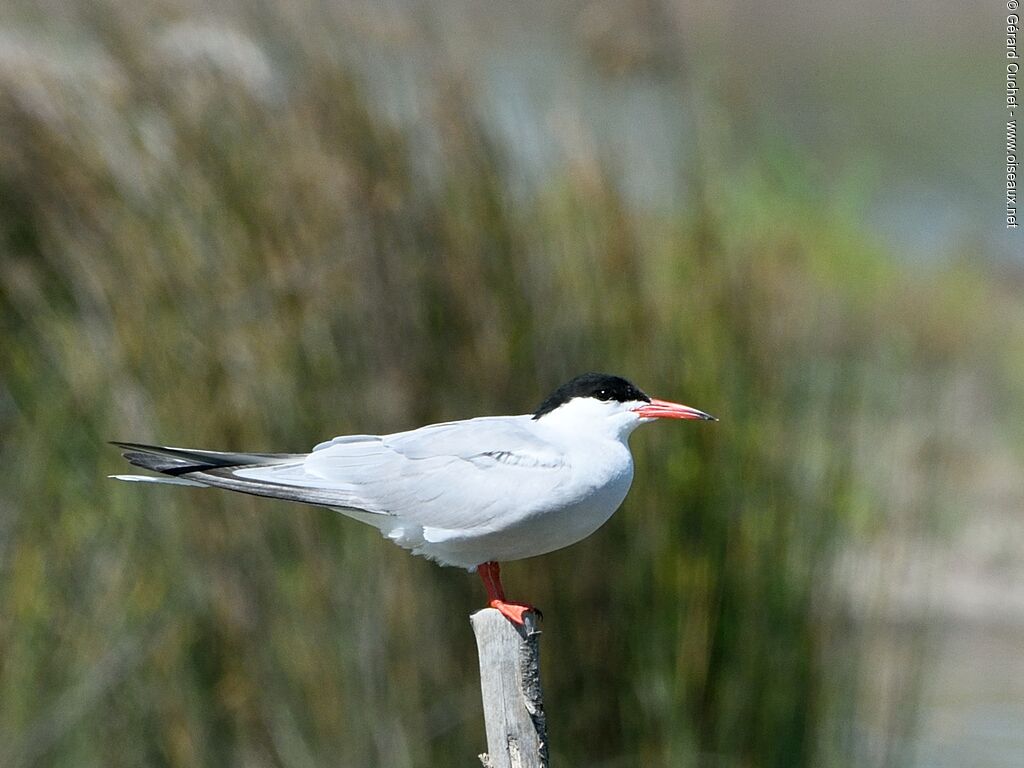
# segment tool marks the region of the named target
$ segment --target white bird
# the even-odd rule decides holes
[[[163,476],[115,475],[116,479],[213,487],[324,506],[375,527],[396,544],[439,563],[480,572],[491,605],[519,625],[531,605],[505,600],[498,562],[538,556],[570,545],[588,536],[608,520],[624,500],[634,475],[628,437],[638,425],[662,418],[715,420],[710,415],[685,405],[651,398],[622,377],[588,372],[556,389],[533,414],[476,418],[432,425],[388,435],[348,435],[322,443],[307,454],[236,453],[154,446],[118,442],[130,464],[158,472]]]

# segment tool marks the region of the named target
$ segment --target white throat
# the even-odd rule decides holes
[[[638,402],[626,403],[615,401],[602,401],[595,398],[577,397],[561,405],[538,419],[538,424],[558,432],[601,439],[615,439],[625,444],[633,430],[644,421],[632,409],[643,404]]]

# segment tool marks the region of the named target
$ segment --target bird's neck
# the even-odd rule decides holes
[[[555,432],[573,438],[587,438],[593,440],[612,440],[627,445],[630,434],[641,423],[633,414],[626,412],[609,416],[603,414],[598,418],[580,409],[562,407],[542,416],[537,423]]]

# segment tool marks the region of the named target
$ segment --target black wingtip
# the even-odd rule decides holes
[[[122,449],[122,457],[134,466],[172,476],[176,476],[203,469],[208,465],[169,455],[157,447],[127,442],[112,442],[112,444]]]
[[[162,450],[161,447],[152,445],[123,441],[109,441],[108,444],[129,451],[158,452]]]

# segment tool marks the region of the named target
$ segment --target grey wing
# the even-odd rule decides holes
[[[335,440],[306,457],[303,470],[349,498],[346,506],[378,514],[392,515],[421,526],[449,530],[460,530],[498,527],[510,517],[527,516],[558,499],[559,493],[567,485],[571,470],[558,449],[539,438],[525,425],[530,417],[497,417],[454,422],[381,437]]]
[[[132,463],[172,477],[117,476],[122,479],[198,484],[269,497],[396,517],[420,526],[452,531],[498,527],[511,518],[528,516],[559,500],[566,492],[571,470],[560,451],[534,434],[528,427],[529,416],[484,418],[434,425],[407,432],[381,436],[359,435],[340,437],[319,445],[311,454],[235,454],[119,443]]]

